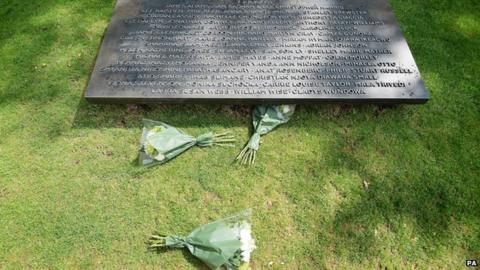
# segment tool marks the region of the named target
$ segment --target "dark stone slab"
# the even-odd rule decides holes
[[[227,0],[118,0],[114,14],[103,41],[92,76],[85,92],[85,98],[89,101],[99,103],[291,103],[353,102],[390,104],[401,103],[425,103],[429,97],[407,44],[397,24],[387,0],[259,0],[255,1]]]

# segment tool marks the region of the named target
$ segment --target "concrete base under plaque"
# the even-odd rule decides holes
[[[395,19],[387,0],[369,0],[365,1],[349,0],[244,0],[190,0],[118,0],[115,11],[102,44],[85,96],[88,101],[98,103],[231,103],[235,104],[286,103],[325,103],[329,102],[394,104],[399,103],[425,103],[429,98],[412,55]]]

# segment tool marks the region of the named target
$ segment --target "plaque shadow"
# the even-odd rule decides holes
[[[99,105],[87,103],[82,97],[78,104],[72,124],[72,128],[141,128],[143,118],[165,122],[179,128],[211,127],[228,129],[247,125],[246,121],[250,122],[250,116],[251,106],[245,105],[226,105],[204,104],[175,105],[171,104],[145,104],[141,105],[133,104],[105,104]]]

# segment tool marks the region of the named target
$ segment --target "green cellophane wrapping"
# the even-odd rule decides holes
[[[144,119],[143,122],[144,126],[140,143],[139,160],[139,165],[144,166],[149,166],[159,164],[163,164],[176,157],[190,148],[196,145],[203,147],[208,147],[216,145],[230,145],[234,142],[233,137],[228,134],[228,132],[217,134],[211,132],[195,137],[191,136],[176,128],[165,123],[148,119]]]
[[[254,108],[253,113],[253,123],[254,133],[253,133],[244,149],[240,152],[236,159],[237,160],[244,164],[254,164],[256,157],[256,152],[258,151],[260,143],[260,137],[268,133],[280,125],[288,122],[294,113],[296,105],[259,105]]]
[[[250,254],[255,247],[254,241],[251,235],[251,210],[248,209],[231,217],[219,220],[213,222],[199,227],[194,230],[186,237],[178,236],[166,236],[158,233],[151,235],[148,244],[150,249],[169,248],[186,248],[196,257],[205,263],[211,269],[218,269],[223,266],[226,270],[233,270],[246,269],[250,260]]]

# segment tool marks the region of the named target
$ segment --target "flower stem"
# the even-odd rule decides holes
[[[166,238],[165,236],[155,235],[150,235],[148,240],[147,243],[149,249],[156,249],[161,248],[166,246]]]
[[[236,158],[235,160],[240,162],[241,164],[248,165],[253,165],[255,161],[256,157],[256,150],[251,148],[247,145],[239,154]]]

